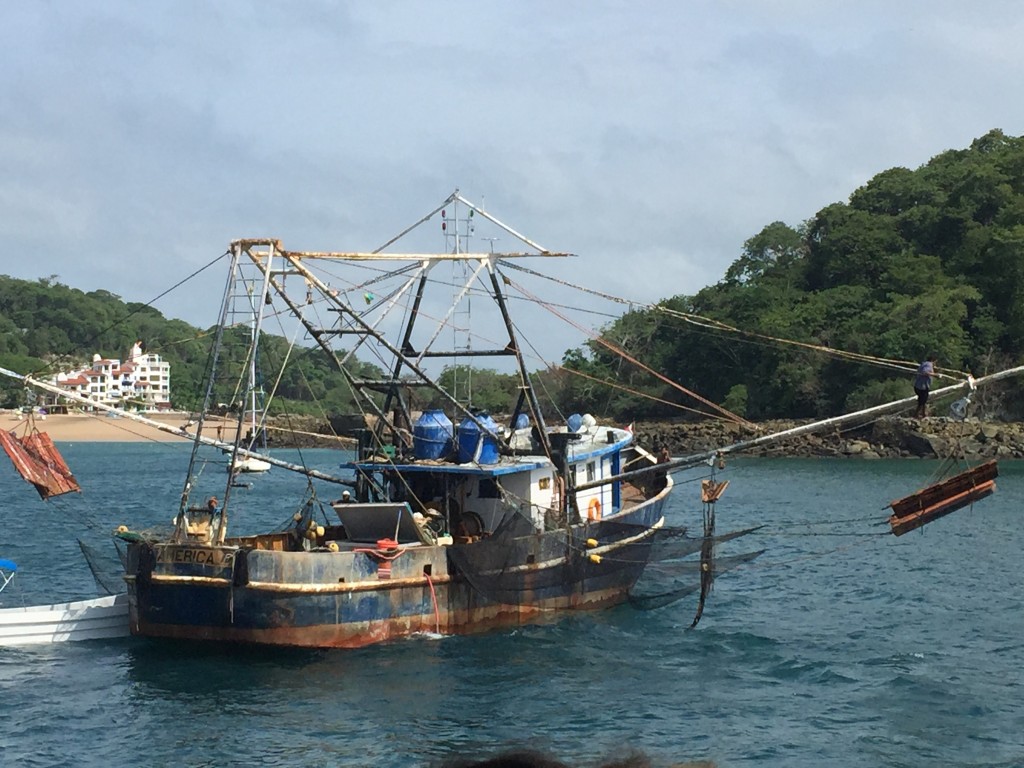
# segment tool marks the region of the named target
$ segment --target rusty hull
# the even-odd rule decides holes
[[[553,552],[565,552],[565,530],[528,536],[532,557],[519,566],[526,585],[516,605],[487,599],[451,568],[446,546],[405,546],[385,559],[371,548],[295,552],[188,543],[151,545],[140,541],[129,545],[127,566],[131,633],[144,636],[287,646],[353,648],[388,641],[420,632],[467,634],[543,621],[567,610],[602,608],[623,602],[644,565],[624,570],[609,557],[603,564],[586,560],[574,580],[561,583],[537,580],[546,586],[531,591],[529,579],[558,564],[550,558]],[[659,519],[664,495],[629,510],[626,516],[649,524]],[[381,565],[390,563],[390,575]]]

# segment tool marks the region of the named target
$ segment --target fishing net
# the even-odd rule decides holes
[[[761,551],[715,558],[715,546],[743,537],[760,528],[750,528],[716,536],[690,536],[684,527],[653,527],[609,521],[596,521],[555,532],[539,533],[528,519],[512,509],[489,536],[472,542],[456,544],[447,549],[452,564],[477,593],[492,601],[508,605],[544,607],[544,602],[583,593],[626,592],[632,605],[645,609],[663,607],[701,589],[703,580],[757,558]]]
[[[112,552],[108,550],[105,554],[95,547],[86,543],[81,539],[77,540],[87,564],[100,591],[110,595],[124,592],[126,588],[123,576],[125,572],[125,554],[114,544]]]
[[[703,586],[706,572],[704,562],[700,560],[691,560],[684,562],[674,562],[656,563],[650,565],[629,595],[629,603],[640,610],[650,610],[670,605],[701,590]],[[715,557],[711,565],[711,578],[750,562],[762,554],[764,549],[740,554]]]

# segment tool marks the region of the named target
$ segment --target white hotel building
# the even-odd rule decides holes
[[[141,342],[136,341],[130,352],[128,361],[123,363],[119,360],[102,358],[99,354],[94,355],[91,367],[75,372],[58,374],[51,382],[68,391],[98,403],[114,407],[138,405],[147,410],[162,410],[170,408],[170,364],[162,360],[159,355],[143,353]]]

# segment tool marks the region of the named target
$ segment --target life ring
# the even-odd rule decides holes
[[[588,505],[588,520],[595,521],[601,519],[601,502],[597,497],[591,499]]]

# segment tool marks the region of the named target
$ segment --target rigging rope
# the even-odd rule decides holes
[[[556,365],[552,366],[560,371],[622,391],[640,398],[666,405],[684,411],[724,421],[732,421],[714,414],[709,414],[702,410],[664,399],[618,383],[614,381],[593,376],[576,369]]]
[[[93,344],[105,333],[117,327],[139,312],[150,307],[157,301],[195,277],[221,260],[228,255],[229,250],[219,256],[198,269],[152,299],[140,305],[119,319],[99,331],[90,339],[86,340],[85,344]],[[42,368],[28,375],[36,377],[53,369],[55,365],[70,359],[70,355],[64,354]]]
[[[660,313],[706,329],[742,335],[754,339],[777,344],[791,345],[839,358],[907,372],[915,372],[918,366],[916,362],[866,355],[833,348],[827,346],[797,341],[741,329],[711,318],[693,313],[688,313],[672,309],[661,304],[654,304],[629,300],[569,282],[505,260],[499,260],[502,266],[517,270],[606,300],[626,306],[632,309],[638,307],[645,310]],[[951,369],[937,369],[935,375],[955,381],[965,380],[969,374]],[[943,373],[944,370],[952,373]]]
[[[641,362],[631,355],[599,334],[585,328],[561,314],[532,294],[522,286],[503,275],[508,284],[531,298],[539,305],[588,336],[593,340],[658,379],[723,415],[730,420],[753,429],[754,425],[737,415],[703,397],[672,380]]]

